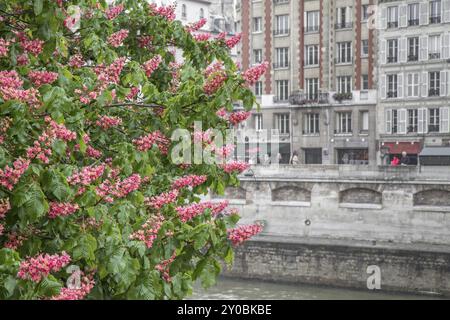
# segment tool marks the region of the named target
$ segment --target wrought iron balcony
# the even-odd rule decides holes
[[[297,91],[291,94],[289,98],[289,101],[291,105],[305,105],[324,104],[328,104],[329,102],[329,93],[327,92],[320,92],[312,94],[310,93],[305,93]]]
[[[429,90],[429,97],[440,96],[440,88],[433,88]]]
[[[428,131],[431,132],[439,132],[440,130],[440,125],[429,125],[428,127]]]
[[[319,30],[319,25],[314,25],[312,26],[308,26],[305,28],[305,32],[310,33],[314,32],[318,32]]]
[[[411,26],[415,26],[419,25],[419,19],[411,19],[409,20],[408,21],[408,25]]]
[[[434,52],[436,53],[429,53],[429,59],[431,60],[440,59],[440,53],[438,52]]]
[[[273,1],[275,5],[284,4],[289,4],[289,1],[291,0],[275,0]]]
[[[273,64],[273,69],[283,69],[290,68],[290,63],[288,62],[276,62],[274,63]]]
[[[418,61],[418,54],[414,55],[408,55],[408,62],[413,62]]]
[[[441,16],[439,15],[435,16],[430,16],[429,22],[431,23],[429,24],[434,24],[441,23]]]
[[[388,28],[398,28],[398,21],[392,21],[390,22],[387,23]]]
[[[388,91],[387,94],[387,98],[397,98],[397,91]]]
[[[390,63],[397,63],[398,61],[398,56],[388,56],[387,58],[387,62]]]
[[[274,36],[288,36],[290,33],[290,29],[277,29],[273,31]]]
[[[335,24],[335,29],[349,29],[353,28],[353,23],[351,22],[343,22]]]
[[[418,131],[418,126],[416,125],[412,126],[408,126],[408,133],[417,133]]]

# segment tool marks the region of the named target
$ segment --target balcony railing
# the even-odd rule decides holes
[[[274,0],[274,2],[273,0],[274,4],[278,5],[281,4],[288,4],[289,2],[289,0]]]
[[[434,89],[430,89],[429,92],[429,97],[440,96],[440,88],[432,88]]]
[[[388,28],[398,28],[398,21],[392,21],[390,22],[387,23]]]
[[[320,130],[302,130],[302,135],[318,135],[320,134]]]
[[[398,56],[388,56],[387,58],[387,62],[390,63],[397,63],[398,61]]]
[[[408,133],[417,133],[418,131],[418,126],[416,125],[412,126],[408,126]]]
[[[319,27],[318,25],[314,25],[312,26],[308,26],[305,28],[305,32],[308,33],[313,32],[317,32],[319,31]]]
[[[440,59],[440,53],[436,52],[437,53],[429,53],[429,59],[431,60]]]
[[[283,35],[288,36],[290,33],[290,29],[277,29],[273,31],[274,36],[281,36]]]
[[[419,56],[417,54],[415,55],[408,55],[408,62],[413,62],[418,61]]]
[[[387,98],[397,98],[397,91],[388,91],[387,94]]]
[[[279,63],[281,62],[277,62],[273,63],[273,69],[285,69],[290,67],[290,63],[289,62],[285,62]]]
[[[276,103],[284,103],[289,101],[289,99],[284,97],[274,96],[273,98],[273,102]]]
[[[353,59],[352,57],[347,57],[343,58],[336,58],[335,61],[336,64],[345,64],[352,63]]]
[[[295,105],[302,105],[323,104],[328,104],[329,102],[329,93],[327,92],[320,92],[312,94],[308,93],[299,92],[297,91],[298,92],[293,92],[289,98],[289,100],[290,104]]]
[[[411,19],[409,20],[408,21],[408,25],[411,26],[415,26],[419,25],[419,19]]]
[[[334,130],[334,134],[353,134],[353,130]]]
[[[439,132],[440,130],[440,125],[429,125],[428,127],[428,131],[431,132]]]
[[[441,16],[439,15],[437,16],[430,16],[430,20],[429,18],[430,24],[434,24],[441,23]]]
[[[343,22],[335,24],[335,29],[349,29],[353,28],[353,23],[351,22]]]

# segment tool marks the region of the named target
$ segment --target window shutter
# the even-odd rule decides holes
[[[347,7],[346,8],[346,20],[348,20],[344,22],[348,23],[351,23],[353,19],[353,15],[352,8],[351,6]]]
[[[382,7],[380,13],[381,14],[380,21],[380,28],[383,29],[387,29],[387,9],[386,7]]]
[[[385,130],[386,134],[392,134],[392,111],[391,109],[387,109],[386,112]]]
[[[404,5],[400,5],[399,10],[400,19],[399,23],[400,27],[407,27],[407,8],[408,8],[406,4]]]
[[[428,72],[423,72],[422,75],[422,91],[421,93],[422,97],[427,97],[428,95]]]
[[[449,113],[450,108],[448,107],[444,107],[440,108],[440,132],[443,133],[449,133],[450,131],[450,111]]]
[[[403,98],[404,86],[404,74],[400,73],[397,76],[397,94],[398,98]]]
[[[387,41],[383,39],[380,44],[380,58],[381,64],[386,64],[387,58],[386,56],[387,52]]]
[[[450,0],[444,0],[443,3],[443,7],[442,5],[443,11],[443,21],[446,22],[450,22]]]
[[[406,131],[407,114],[407,110],[405,109],[400,109],[399,112],[399,124],[398,133],[401,134],[406,134],[407,130]]]
[[[304,15],[304,28],[306,32],[307,29],[307,13],[305,10]]]
[[[341,25],[342,21],[342,19],[341,12],[342,8],[337,8],[337,19],[336,19],[338,24]]]
[[[421,108],[419,109],[418,110],[418,133],[426,133],[428,132],[428,128],[427,124],[428,122],[427,111],[429,111],[425,108]]]
[[[421,2],[420,5],[420,12],[419,21],[420,25],[425,25],[429,24],[429,3],[428,1],[426,2]]]
[[[450,59],[450,33],[445,33],[441,38],[443,43],[442,44],[442,58],[445,59]]]
[[[400,38],[399,43],[400,48],[399,53],[400,62],[404,63],[407,62],[407,39],[405,38]]]
[[[422,36],[424,37],[420,37],[419,42],[420,49],[419,60],[424,61],[428,60],[428,49],[429,41],[428,36]]]
[[[446,71],[440,71],[440,96],[446,96],[447,94],[447,82],[449,81],[448,76],[448,72]]]
[[[386,80],[387,76],[384,74],[382,74],[380,80],[380,95],[381,99],[386,99]]]

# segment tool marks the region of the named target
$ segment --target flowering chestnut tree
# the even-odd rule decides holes
[[[234,161],[217,164],[175,164],[170,155],[175,143],[171,138],[174,131],[181,128],[191,131],[194,140],[225,158],[232,153],[232,146],[216,146],[208,136],[208,131],[193,135],[194,121],[201,121],[204,128],[224,130],[248,118],[248,112],[233,113],[233,103],[241,101],[247,112],[255,104],[254,97],[248,87],[265,72],[266,64],[241,72],[229,56],[229,49],[236,45],[241,36],[213,35],[198,32],[205,20],[185,26],[175,19],[174,6],[159,7],[140,0],[118,1],[110,6],[104,1],[82,0],[11,0],[0,2],[0,299],[180,299],[191,293],[193,281],[200,279],[205,286],[212,285],[224,264],[233,261],[233,248],[262,230],[260,225],[236,226],[239,216],[226,202],[204,202],[198,196],[209,192],[223,193],[225,187],[239,183],[235,175],[246,169],[246,164]],[[177,51],[183,58],[177,60]]]

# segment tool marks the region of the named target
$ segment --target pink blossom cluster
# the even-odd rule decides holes
[[[168,148],[170,144],[170,140],[166,137],[158,130],[134,140],[133,139],[133,144],[136,146],[139,151],[147,151],[152,148],[153,145],[156,144],[162,154],[167,154],[168,152]]]
[[[0,235],[3,235],[4,228],[3,224],[0,223]]]
[[[187,187],[192,187],[192,188],[202,184],[207,181],[207,176],[203,175],[199,176],[200,175],[189,175],[178,178],[174,181],[172,185],[172,189],[181,189]]]
[[[139,88],[137,87],[132,87],[130,90],[130,92],[126,97],[127,100],[131,100],[130,101],[135,99],[139,92]]]
[[[8,117],[4,117],[4,118],[0,120],[0,144],[2,144],[4,142],[7,131],[11,125],[12,119]]]
[[[119,198],[124,198],[130,193],[136,190],[141,186],[142,180],[139,174],[134,174],[122,180],[115,177],[106,180],[97,187],[96,190],[97,195],[101,196],[105,201],[111,203],[114,201],[114,197]]]
[[[77,211],[79,208],[78,204],[67,203],[51,202],[50,203],[50,207],[49,212],[48,214],[49,218],[53,219],[59,216],[63,217],[66,216],[70,215]]]
[[[45,120],[49,125],[49,133],[57,138],[68,142],[68,141],[72,141],[76,139],[76,133],[66,128],[65,125],[56,123],[56,122],[49,117],[46,117]]]
[[[84,65],[85,61],[83,60],[83,56],[80,54],[76,54],[72,56],[71,56],[68,63],[69,66],[75,68],[80,68]]]
[[[162,215],[159,214],[152,216],[142,225],[142,228],[135,232],[130,235],[130,240],[138,240],[144,242],[147,248],[152,248],[153,244],[157,237],[159,231],[165,219]]]
[[[8,211],[11,209],[10,203],[8,198],[4,199],[0,199],[0,219],[3,219]]]
[[[5,101],[12,100],[18,100],[31,106],[36,107],[40,106],[40,102],[38,98],[39,92],[35,88],[31,88],[26,90],[19,88],[23,85],[23,81],[15,70],[9,71],[0,71],[0,93]]]
[[[22,158],[18,158],[18,159],[14,161],[12,167],[7,166],[3,169],[0,169],[0,185],[11,191],[18,182],[20,178],[28,168],[30,164],[30,160],[27,160]]]
[[[142,48],[152,49],[152,45],[153,37],[149,35],[143,35],[138,38],[138,45],[141,49]]]
[[[122,119],[119,117],[114,117],[108,116],[104,115],[106,116],[102,116],[96,121],[96,125],[103,129],[104,130],[106,130],[112,127],[118,126],[122,124]]]
[[[28,75],[29,78],[33,84],[37,87],[39,87],[44,84],[49,84],[55,82],[58,77],[58,73],[45,71],[30,71]]]
[[[269,62],[265,62],[258,65],[247,70],[243,73],[243,77],[247,84],[247,85],[251,86],[254,85],[267,70],[269,66]]]
[[[158,7],[156,4],[152,3],[150,4],[149,5],[149,11],[151,16],[156,16],[156,15],[164,18],[169,21],[173,21],[176,17],[175,12],[176,6],[174,5],[162,6]]]
[[[170,268],[171,262],[172,264],[176,257],[176,252],[174,252],[170,258],[166,260],[164,260],[155,266],[155,269],[159,271],[161,274],[163,279],[167,282],[171,282],[170,272]]]
[[[19,270],[17,275],[20,279],[29,280],[37,283],[43,278],[47,276],[52,272],[57,272],[67,265],[71,260],[71,258],[64,250],[60,255],[56,254],[52,255],[46,254],[41,254],[31,258],[26,259],[20,263]]]
[[[126,58],[121,57],[114,60],[112,64],[106,67],[102,65],[98,66],[99,67],[94,68],[94,71],[97,75],[98,81],[101,83],[100,86],[102,92],[108,84],[117,84],[119,81],[119,77],[126,62]]]
[[[147,77],[150,77],[152,74],[158,67],[161,63],[162,62],[162,58],[160,55],[156,55],[156,56],[152,58],[143,64],[143,68],[145,72]]]
[[[96,282],[92,279],[88,277],[84,276],[81,280],[81,284],[79,288],[69,288],[65,287],[61,289],[59,294],[57,296],[53,296],[50,300],[81,300],[85,298],[90,292],[94,286]]]
[[[155,196],[149,198],[147,197],[144,202],[146,205],[156,209],[161,209],[164,205],[172,203],[176,200],[179,194],[179,190],[171,190],[171,191]]]
[[[181,64],[173,61],[172,60],[169,64],[169,68],[172,76],[172,79],[170,85],[170,92],[174,93],[178,90],[180,83],[180,72]]]
[[[216,112],[216,115],[234,125],[236,125],[242,122],[247,120],[251,115],[251,113],[246,111],[239,111],[231,113],[228,113],[225,108],[222,108]]]
[[[232,161],[225,164],[221,164],[219,165],[226,173],[231,174],[234,172],[241,173],[248,169],[251,166],[247,163],[238,161]]]
[[[17,56],[16,59],[18,65],[20,66],[24,66],[28,64],[29,63],[29,59],[27,54],[25,53],[22,54]]]
[[[229,49],[232,49],[234,47],[241,41],[242,35],[240,32],[229,39],[225,41],[226,45]]]
[[[114,33],[110,36],[108,38],[108,43],[112,46],[116,48],[121,46],[122,45],[124,40],[128,37],[129,33],[129,30],[125,29],[121,29],[120,31]]]
[[[180,206],[175,209],[177,212],[179,217],[182,222],[186,222],[191,220],[195,217],[199,215],[203,214],[206,209],[210,209],[213,215],[217,215],[223,211],[229,204],[227,200],[219,202],[212,202],[208,201],[200,203],[196,203],[186,206]]]
[[[223,62],[219,61],[211,65],[205,70],[204,75],[206,79],[206,81],[203,87],[204,92],[208,95],[210,95],[216,92],[222,85],[226,80],[227,79],[227,75],[223,67]]]
[[[2,38],[0,38],[0,57],[6,57],[8,53],[9,49],[10,41],[8,41]]]
[[[190,33],[195,32],[199,30],[207,23],[207,19],[205,18],[203,18],[198,21],[187,25],[186,28],[186,30]]]
[[[232,244],[236,246],[241,244],[255,235],[263,231],[263,226],[260,224],[253,224],[251,225],[245,225],[241,226],[231,229],[227,230],[228,235],[228,239],[232,242]]]
[[[20,45],[24,51],[31,54],[35,56],[37,56],[42,52],[44,43],[46,43],[42,40],[38,39],[31,40],[22,32],[15,33],[19,39]]]
[[[124,5],[123,4],[119,4],[119,5],[107,8],[105,11],[105,14],[108,20],[112,20],[116,18],[124,9]]]
[[[200,42],[208,41],[211,37],[211,34],[209,33],[199,33],[197,34],[193,34],[193,37],[195,41]]]
[[[72,185],[78,185],[87,186],[91,184],[91,183],[103,175],[105,168],[105,164],[100,164],[102,165],[94,166],[89,166],[83,167],[79,172],[78,170],[69,177],[67,179],[68,183]]]
[[[16,250],[20,247],[27,238],[14,232],[8,234],[8,240],[4,245],[4,247],[9,249]]]
[[[218,34],[215,38],[217,41],[225,40],[226,38],[227,33],[226,32],[222,32]]]
[[[235,149],[235,146],[232,144],[228,144],[220,147],[214,146],[213,145],[212,151],[221,158],[226,158],[232,155]]]
[[[86,155],[89,157],[97,159],[101,157],[102,156],[102,152],[96,149],[89,144],[89,143],[91,140],[89,135],[88,134],[84,134],[82,137],[83,140],[86,146]],[[74,147],[75,152],[80,150],[80,146],[81,145],[77,144]],[[70,156],[70,150],[67,150],[68,156]]]

